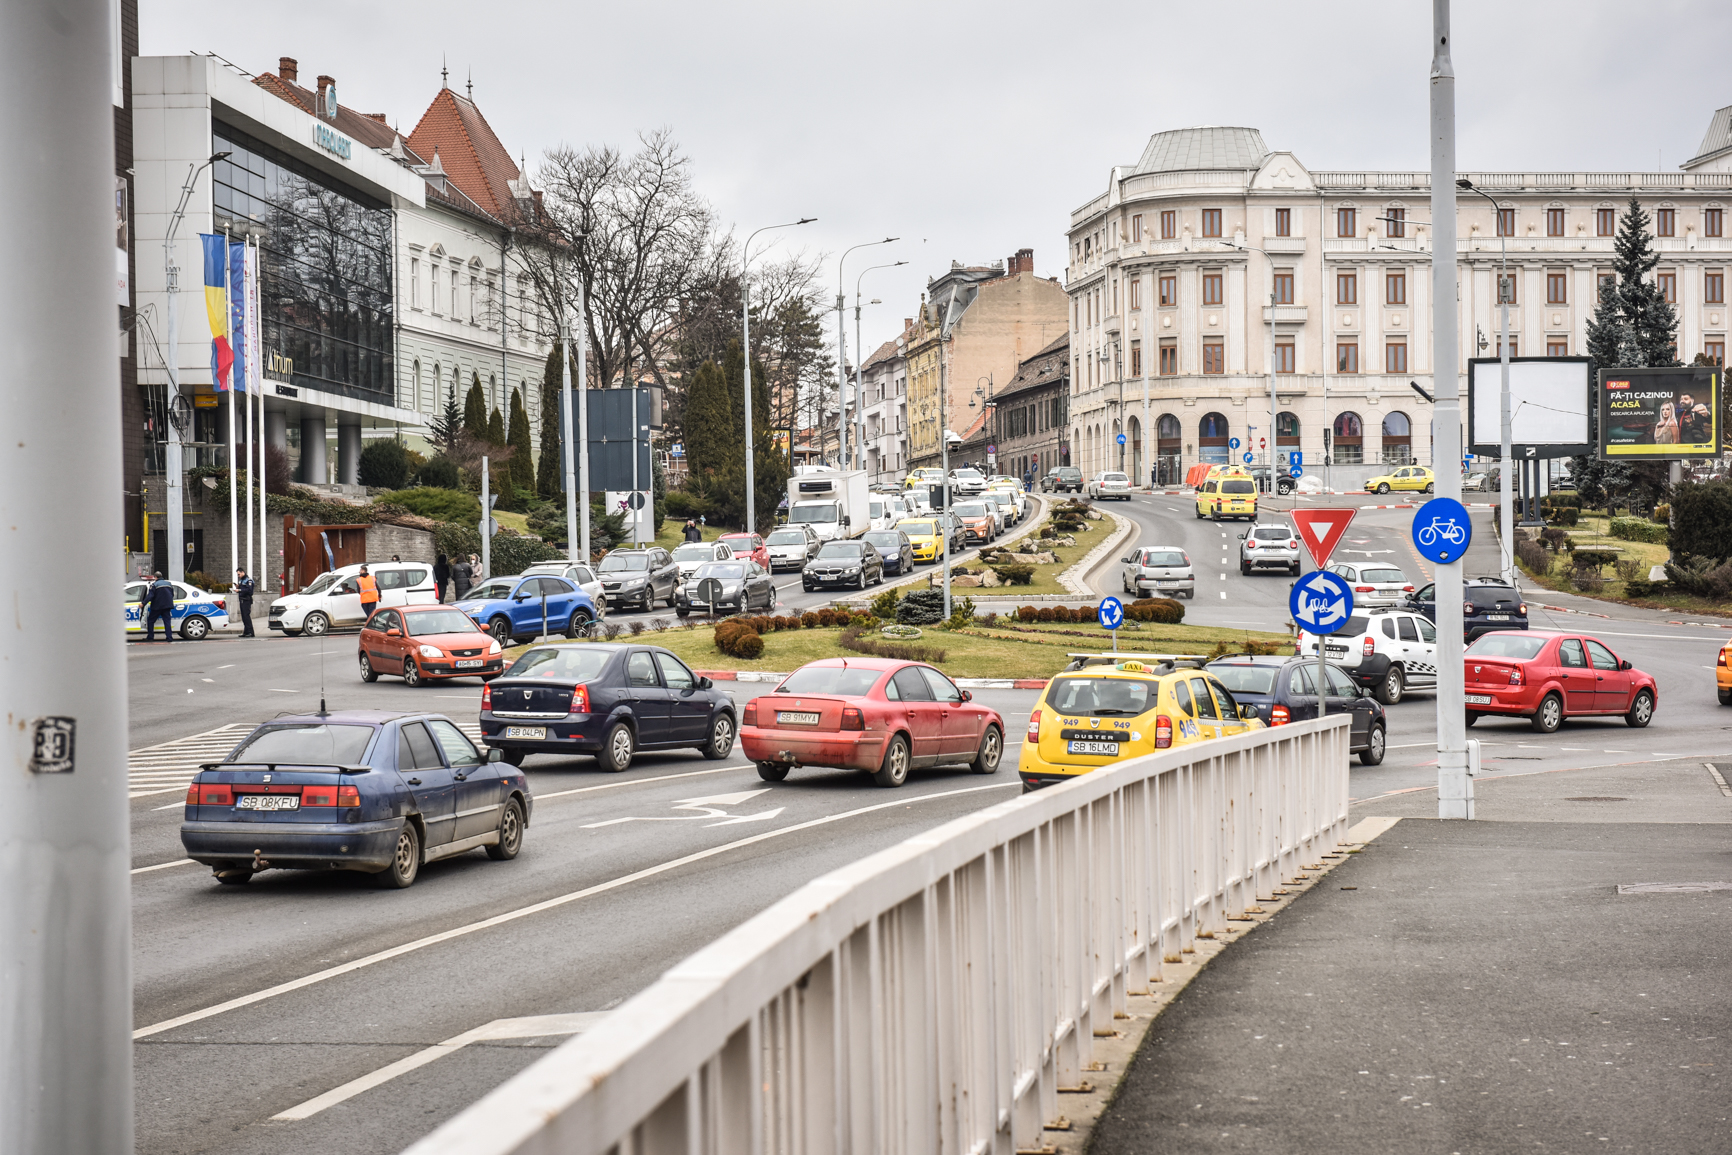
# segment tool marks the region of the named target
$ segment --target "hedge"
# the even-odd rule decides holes
[[[1644,518],[1628,517],[1614,517],[1610,520],[1609,535],[1617,539],[1663,545],[1667,543],[1669,532],[1668,526],[1651,522]]]

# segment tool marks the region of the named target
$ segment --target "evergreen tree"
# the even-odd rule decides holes
[[[541,425],[539,441],[539,456],[535,477],[535,489],[541,498],[549,500],[556,499],[561,493],[560,423],[561,419],[560,402],[563,379],[560,358],[563,352],[563,345],[556,343],[546,362],[541,390]]]
[[[477,374],[466,396],[463,420],[463,429],[472,437],[479,441],[485,441],[487,432],[487,408],[485,398]]]
[[[694,474],[726,472],[737,460],[743,466],[743,421],[740,432],[735,432],[729,405],[726,382],[721,367],[714,362],[707,361],[698,366],[691,378],[687,393],[684,424],[685,448],[689,468]]]
[[[1676,312],[1665,299],[1652,275],[1660,256],[1652,248],[1649,232],[1649,217],[1633,195],[1615,241],[1614,269],[1617,275],[1621,312],[1629,329],[1636,359],[1626,359],[1615,367],[1675,367],[1681,365],[1676,356]]]
[[[773,526],[775,511],[784,497],[791,470],[787,457],[776,448],[776,428],[772,423],[768,377],[762,364],[754,361],[752,373],[754,491],[756,522],[759,526]],[[742,448],[745,443],[744,418],[744,360],[739,342],[731,340],[725,357],[724,371],[730,414],[729,428],[733,438]],[[739,468],[739,486],[734,491],[733,508],[740,510],[739,520],[743,525],[745,500],[743,459]]]
[[[536,478],[532,455],[533,451],[529,420],[520,389],[512,389],[510,403],[511,407],[508,440],[513,450],[510,460],[510,471],[514,487],[521,492],[534,493]]]
[[[448,388],[448,394],[441,411],[430,420],[430,440],[442,450],[449,450],[456,435],[463,427],[463,414],[456,403],[453,386]]]
[[[496,408],[491,411],[485,426],[483,440],[489,445],[496,448],[503,448],[507,443],[505,425],[501,412]]]

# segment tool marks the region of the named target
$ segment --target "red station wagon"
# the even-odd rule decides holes
[[[1606,644],[1591,636],[1550,631],[1500,631],[1481,635],[1464,653],[1466,720],[1470,726],[1484,716],[1526,716],[1536,731],[1554,733],[1566,718],[1587,716],[1622,717],[1630,727],[1648,726],[1658,703],[1655,679],[1618,657]]]

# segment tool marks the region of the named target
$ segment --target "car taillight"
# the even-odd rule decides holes
[[[1170,718],[1164,715],[1158,715],[1156,720],[1155,733],[1155,747],[1161,749],[1170,748],[1172,743],[1172,722]]]
[[[1415,592],[1416,588],[1410,584],[1402,586],[1404,592],[1411,593]]]
[[[231,806],[235,803],[231,787],[226,784],[205,784],[195,783],[189,786],[186,802],[187,805],[214,805]]]
[[[337,806],[342,807],[358,807],[360,803],[358,787],[350,785],[338,786],[337,795]]]
[[[1510,669],[1509,678],[1509,684],[1518,686],[1522,684],[1523,680],[1522,669],[1518,667]]]
[[[1287,548],[1292,549],[1297,549],[1299,545],[1298,540],[1290,540],[1287,544]]]
[[[301,793],[301,807],[319,807],[336,806],[338,789],[335,785],[329,786],[320,785],[304,787]]]
[[[1367,657],[1373,655],[1375,651],[1375,642],[1373,637],[1368,634],[1363,638],[1362,654]]]
[[[491,712],[491,687],[490,683],[484,683],[481,704],[481,711],[486,712]]]
[[[864,730],[864,721],[862,712],[856,707],[844,707],[841,715],[840,730]]]
[[[1525,617],[1527,615],[1528,611],[1527,607],[1525,603],[1520,603],[1517,608],[1520,615]]]
[[[1464,607],[1463,612],[1465,616],[1472,616],[1475,611],[1475,605],[1471,602],[1464,602]]]
[[[1723,648],[1718,655],[1717,665],[1723,667],[1728,665],[1727,651]]]
[[[1292,719],[1287,706],[1276,704],[1271,708],[1270,725],[1281,725],[1286,724]]]
[[[1256,549],[1256,541],[1253,539],[1246,539],[1246,549]]]
[[[1367,592],[1375,592],[1375,587],[1367,585],[1354,586],[1354,593]]]
[[[742,718],[742,725],[755,727],[758,723],[758,704],[755,699],[748,702],[744,708]]]
[[[581,684],[574,687],[572,692],[569,709],[571,714],[586,714],[590,712],[590,701],[586,685]]]
[[[1031,714],[1027,729],[1026,738],[1027,742],[1038,742],[1040,737],[1041,717],[1041,711],[1037,708]]]

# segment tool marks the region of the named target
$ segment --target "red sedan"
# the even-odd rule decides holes
[[[752,533],[735,533],[720,536],[717,540],[729,547],[736,557],[748,558],[757,564],[767,572],[771,572],[770,555],[763,537]]]
[[[1003,720],[995,710],[972,703],[972,696],[931,665],[883,658],[837,658],[814,661],[789,675],[776,689],[745,704],[738,737],[745,755],[757,763],[761,779],[781,782],[796,765],[865,770],[883,787],[901,786],[911,768],[956,764],[987,775],[997,770],[1003,754]]]
[[[401,606],[378,610],[363,625],[357,646],[361,680],[373,683],[381,674],[401,676],[406,685],[417,686],[427,680],[477,676],[489,682],[503,669],[503,653],[498,641],[478,628],[466,614],[450,606],[433,604]]]
[[[1565,718],[1582,716],[1623,717],[1629,726],[1639,728],[1649,725],[1657,705],[1656,680],[1616,655],[1606,644],[1591,636],[1550,631],[1505,631],[1483,634],[1465,650],[1464,661],[1467,724],[1471,726],[1483,716],[1526,716],[1539,733],[1556,732]]]

